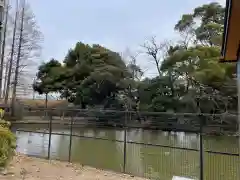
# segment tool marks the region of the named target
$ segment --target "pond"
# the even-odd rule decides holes
[[[199,179],[200,169],[199,136],[196,134],[192,134],[181,132],[176,133],[170,132],[142,130],[140,129],[132,129],[127,131],[126,160],[126,173],[156,179],[171,180],[175,176],[185,177]],[[123,172],[124,156],[124,130],[104,129],[79,128],[73,130],[71,153],[71,161],[91,166],[102,169],[106,169]],[[235,155],[239,153],[239,141],[237,137],[229,136],[204,136],[204,174],[205,180],[240,180],[239,156]],[[17,143],[17,151],[25,154],[42,157],[48,157],[48,150],[49,134],[38,132],[27,132],[16,129]],[[53,128],[53,132],[58,134],[51,134],[51,148],[50,155],[52,159],[67,160],[69,156],[70,130],[66,129]],[[24,130],[31,129],[24,127]],[[157,144],[162,146],[154,146]]]

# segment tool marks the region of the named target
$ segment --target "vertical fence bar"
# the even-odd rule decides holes
[[[238,132],[239,142],[239,146],[238,146],[240,150],[240,44],[239,46],[238,56],[237,67],[237,80],[238,96],[238,114],[237,112],[238,120]]]
[[[70,136],[69,149],[68,162],[71,162],[71,155],[72,143],[73,129],[73,116],[71,113],[71,118],[70,131]]]
[[[52,118],[50,118],[49,125],[49,136],[48,149],[48,159],[50,159],[51,146],[51,142],[52,130]],[[46,114],[50,114],[48,113],[46,112]],[[46,109],[46,111],[47,111],[47,110]],[[47,118],[47,117],[46,116],[46,118]]]
[[[126,128],[127,122],[128,112],[129,111],[125,112],[124,127],[124,160],[123,164],[124,162],[123,167],[123,171],[125,174],[126,170],[126,150],[127,146],[126,148],[127,144],[127,126]]]
[[[203,138],[203,122],[202,122],[203,120],[202,115],[199,115],[200,125],[199,137],[200,151],[200,180],[204,180],[204,153]]]

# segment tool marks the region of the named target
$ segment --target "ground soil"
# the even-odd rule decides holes
[[[100,170],[90,167],[67,163],[66,162],[52,161],[30,157],[23,155],[17,154],[12,161],[8,167],[6,171],[2,171],[0,174],[0,180],[144,180],[144,178],[141,178],[123,174]]]

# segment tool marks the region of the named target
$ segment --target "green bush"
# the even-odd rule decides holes
[[[0,126],[5,128],[9,128],[11,125],[12,124],[8,121],[7,121],[0,119]]]
[[[0,119],[0,167],[5,167],[14,155],[16,146],[16,138],[14,134],[10,131],[9,126],[10,128],[10,124],[9,122],[2,119]]]

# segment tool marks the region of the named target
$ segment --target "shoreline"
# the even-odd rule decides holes
[[[32,157],[17,153],[13,158],[8,167],[6,172],[2,171],[0,174],[0,180],[41,180],[59,180],[63,179],[72,180],[80,180],[78,179],[87,180],[117,180],[115,179],[122,180],[146,180],[146,178],[137,177],[121,173],[109,171],[102,170],[83,165],[65,162],[53,160],[49,160]]]
[[[143,125],[130,125],[130,124],[126,127],[132,129],[137,129],[157,131],[174,132],[196,133],[199,133],[201,127],[197,126],[193,126],[186,128],[188,126],[184,125],[180,126],[181,125],[169,126],[148,126],[141,124]],[[73,128],[92,128],[97,129],[102,128],[113,129],[124,130],[124,126],[119,124],[115,125],[116,126],[111,125],[107,125],[89,124],[77,122],[72,123],[68,121],[51,120],[51,124],[56,128],[69,128],[73,125]],[[223,129],[227,127],[222,126],[218,126],[214,125],[216,126],[208,126],[203,128],[203,131],[204,135],[222,136],[223,135],[237,136],[237,131]],[[35,125],[42,126],[48,128],[49,128],[49,125],[50,121],[42,120],[32,120],[28,121],[10,121],[12,127],[31,126],[37,126]]]

